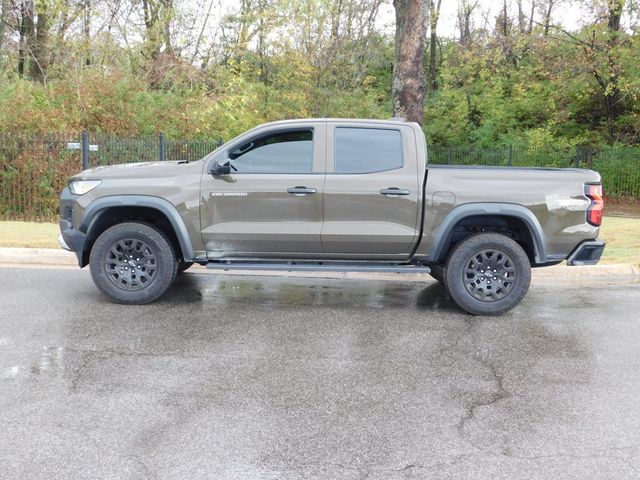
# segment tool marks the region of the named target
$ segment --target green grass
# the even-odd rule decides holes
[[[0,247],[50,248],[60,248],[57,241],[57,238],[60,232],[58,224],[14,221],[4,221],[0,223]]]
[[[611,264],[618,263],[627,263],[640,266],[640,219],[613,217],[605,217],[601,232],[600,237],[607,241],[607,246],[601,263]],[[57,237],[59,233],[59,228],[57,224],[13,221],[0,222],[0,247],[58,248]]]
[[[628,263],[636,266],[640,266],[640,219],[633,218],[611,217],[605,216],[600,234],[600,238],[604,239],[607,243],[601,263],[606,263],[610,264],[619,263]]]

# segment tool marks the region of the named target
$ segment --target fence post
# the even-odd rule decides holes
[[[166,161],[167,159],[167,150],[166,139],[163,133],[159,133],[159,147],[160,161]]]
[[[448,164],[451,165],[452,165],[452,151],[451,146],[448,146]]]
[[[578,168],[580,167],[580,145],[576,145],[576,152],[575,163],[575,167]]]
[[[89,169],[89,135],[87,130],[83,130],[81,137],[81,142],[82,160],[83,170]]]
[[[508,156],[508,166],[512,166],[513,164],[513,145],[511,144],[509,145]]]

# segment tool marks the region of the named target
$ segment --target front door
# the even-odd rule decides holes
[[[335,121],[327,123],[328,155],[327,161],[328,167],[323,196],[324,219],[321,236],[324,252],[352,259],[406,259],[417,239],[419,203],[421,195],[416,159],[415,134],[409,126]]]
[[[301,122],[293,127],[265,127],[249,133],[230,143],[228,148],[208,162],[229,163],[232,169],[229,175],[215,176],[204,172],[201,186],[201,222],[203,239],[209,259],[231,258],[298,257],[316,256],[322,253],[320,234],[322,222],[322,202],[325,162],[324,154],[325,122]]]

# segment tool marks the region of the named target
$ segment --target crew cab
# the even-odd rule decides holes
[[[456,303],[467,312],[480,315],[502,314],[519,304],[530,286],[531,268],[553,265],[566,260],[569,265],[595,264],[599,259],[606,243],[597,239],[604,205],[600,174],[584,169],[429,166],[425,137],[419,125],[399,120],[303,119],[267,123],[248,131],[195,162],[174,161],[125,164],[88,169],[71,178],[61,195],[60,246],[76,253],[80,267],[89,265],[96,287],[116,302],[136,305],[156,300],[170,287],[176,275],[196,262],[218,270],[317,270],[415,272],[430,274],[445,286]]]

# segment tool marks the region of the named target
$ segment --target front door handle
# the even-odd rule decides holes
[[[297,187],[288,188],[287,191],[290,195],[291,194],[299,196],[318,193],[316,188],[310,188],[303,186],[295,186]]]
[[[388,187],[390,188],[381,189],[380,192],[382,195],[395,196],[403,196],[410,195],[411,191],[407,189],[401,189],[397,187]]]

